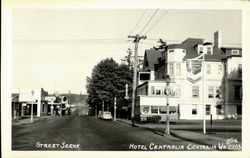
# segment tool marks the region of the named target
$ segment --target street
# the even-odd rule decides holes
[[[102,120],[89,116],[78,115],[74,116],[54,117],[45,122],[40,122],[32,124],[22,125],[12,125],[12,150],[72,150],[88,151],[90,150],[97,151],[109,150],[107,151],[132,150],[186,150],[187,145],[193,145],[193,143],[177,138],[170,136],[165,137],[146,129],[137,127],[132,127],[129,125],[119,122]]]

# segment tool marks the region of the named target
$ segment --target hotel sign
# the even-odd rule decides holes
[[[201,75],[202,61],[197,59],[198,60],[189,59],[186,61],[187,73],[187,80],[193,83],[197,82],[197,81],[201,80]]]

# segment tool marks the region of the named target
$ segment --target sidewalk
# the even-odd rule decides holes
[[[50,116],[43,116],[39,117],[33,117],[33,121],[32,123],[30,117],[19,119],[12,119],[12,125],[22,125],[31,124],[39,122],[44,122],[53,117]]]
[[[197,126],[194,125],[184,125],[184,127],[182,130],[183,125],[182,123],[180,124],[175,125],[177,124],[169,125],[171,126],[170,131],[171,131],[171,135],[175,137],[198,144],[203,145],[217,145],[218,147],[218,143],[223,144],[227,144],[227,143],[229,140],[222,137],[215,136],[214,137],[215,133],[208,132],[209,130],[208,131],[207,129],[207,134],[203,134],[201,131],[203,130],[196,130],[192,131],[193,128],[197,128],[198,129]],[[149,130],[157,134],[163,135],[166,127],[166,124],[158,124],[144,123],[136,122],[136,126]],[[125,120],[117,119],[117,121],[124,123],[131,126],[132,123],[131,120]],[[242,142],[235,140],[238,142],[231,142],[234,144],[239,144]],[[188,130],[188,126],[192,130]],[[224,127],[219,127],[222,128]]]

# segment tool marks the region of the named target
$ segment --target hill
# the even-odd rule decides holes
[[[81,105],[84,106],[82,105],[87,105],[87,101],[86,103],[88,95],[78,94],[61,94],[63,95],[69,99],[69,104]]]

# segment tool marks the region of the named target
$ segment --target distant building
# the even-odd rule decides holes
[[[49,95],[45,97],[45,101],[46,100],[48,104],[47,115],[51,115],[52,112],[52,115],[62,115],[69,114],[69,108],[68,110],[69,106],[68,107],[69,103],[68,104],[69,99],[62,95],[55,96],[54,94],[50,95]]]
[[[204,74],[205,78],[204,93],[204,98],[207,120],[212,115],[213,119],[221,119],[233,117],[236,115],[241,115],[242,111],[242,66],[241,64],[242,52],[241,48],[226,48],[221,46],[221,32],[217,31],[214,35],[214,43],[207,42],[202,39],[192,38],[188,38],[180,44],[172,44],[167,46],[166,50],[157,50],[153,49],[145,51],[143,67],[142,72],[139,72],[135,111],[135,115],[138,116],[143,121],[149,116],[156,115],[160,115],[163,121],[166,119],[166,92],[167,94],[165,77],[167,73],[171,78],[170,89],[176,94],[173,96],[169,96],[170,116],[171,119],[203,119],[203,94],[202,55],[204,55],[205,61],[205,69]]]
[[[21,117],[21,115],[22,109],[21,111],[22,107],[22,106],[19,102],[19,94],[17,93],[13,93],[12,96],[12,116],[15,120],[16,119]]]

